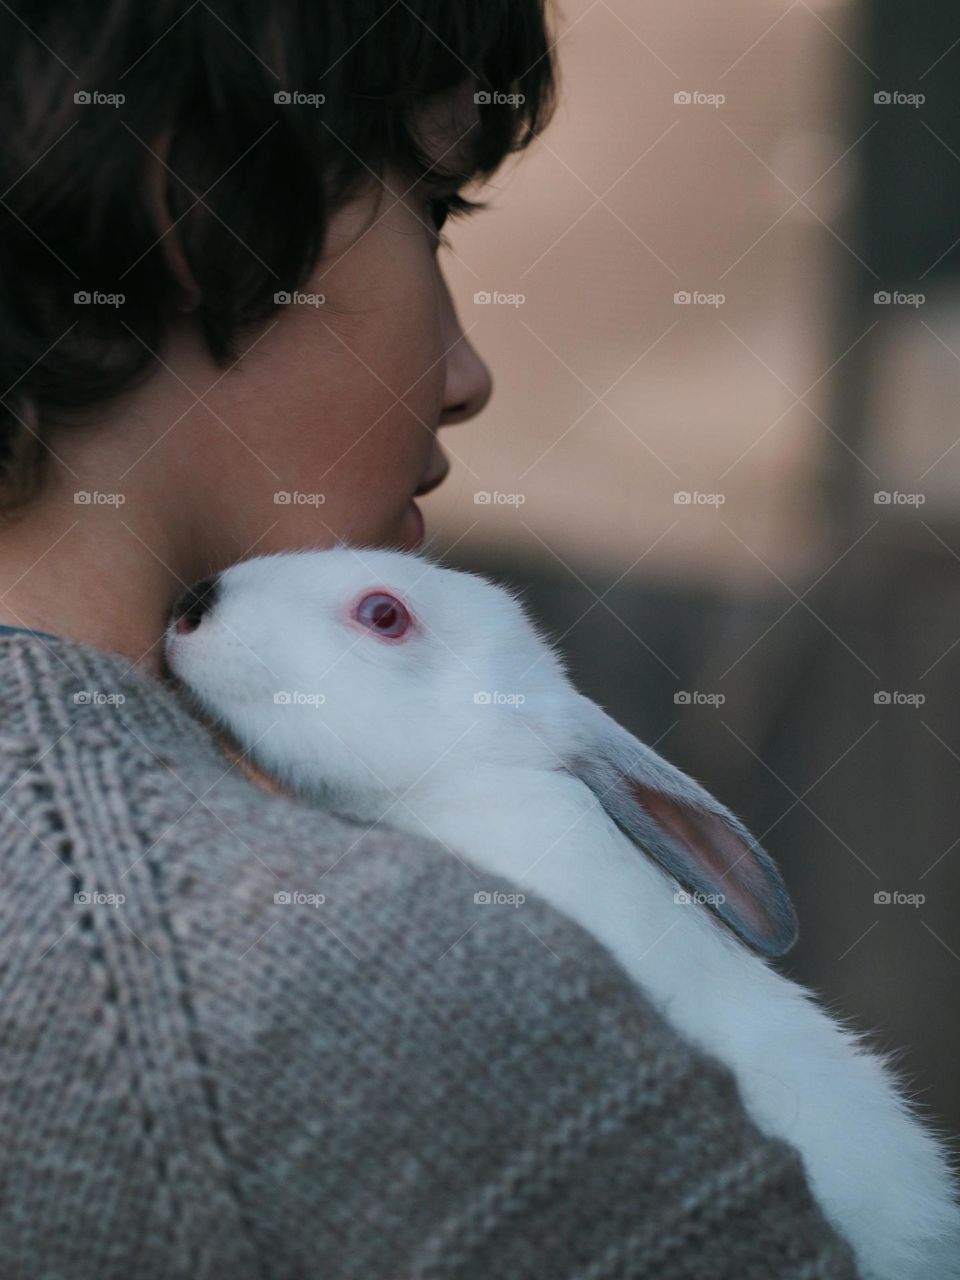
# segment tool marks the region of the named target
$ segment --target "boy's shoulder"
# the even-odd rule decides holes
[[[495,1274],[519,1280],[583,1273],[678,1280],[700,1274],[853,1277],[848,1252],[818,1214],[794,1151],[759,1134],[747,1119],[730,1073],[681,1039],[594,939],[543,902],[501,903],[517,886],[492,883],[442,844],[345,821],[263,791],[245,778],[168,690],[127,671],[121,659],[7,636],[0,643],[0,695],[7,703],[0,743],[7,923],[0,939],[0,969],[17,976],[2,1007],[4,1066],[0,1156],[0,1273],[33,1275],[302,1277],[317,1271],[344,1280],[387,1274],[466,1280]]]
[[[550,1001],[560,975],[584,994],[594,981],[622,980],[599,946],[548,906],[530,898],[521,908],[497,904],[495,889],[515,897],[516,885],[496,884],[440,843],[342,819],[254,785],[168,686],[145,678],[120,657],[75,644],[10,635],[0,640],[0,673],[4,714],[0,775],[11,838],[7,857],[22,857],[21,890],[40,896],[47,906],[35,922],[37,946],[56,964],[57,955],[111,965],[130,955],[177,967],[177,982],[196,982],[195,1008],[214,1000],[218,1017],[236,1014],[235,1035],[253,1027],[256,1015],[270,1022],[272,998],[309,977],[309,987],[292,993],[305,1010],[328,1007],[348,977],[365,1001],[390,990],[390,1020],[404,1016],[399,997],[427,981],[442,989],[442,975],[456,970],[461,988],[473,963],[475,981],[532,999],[531,955],[552,974],[542,997]],[[330,974],[339,974],[340,985],[328,989]]]

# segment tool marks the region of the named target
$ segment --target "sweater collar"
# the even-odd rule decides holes
[[[60,638],[48,633],[29,628],[0,624],[0,636],[16,634],[24,634],[34,636],[43,639],[57,639]]]

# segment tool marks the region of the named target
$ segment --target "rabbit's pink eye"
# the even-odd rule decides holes
[[[412,619],[409,612],[402,602],[390,594],[383,592],[372,592],[362,598],[355,608],[354,616],[360,624],[379,635],[394,639],[402,637],[410,629]]]

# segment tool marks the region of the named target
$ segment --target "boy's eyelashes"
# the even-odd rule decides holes
[[[450,193],[442,195],[435,195],[429,198],[428,205],[439,243],[446,245],[446,241],[440,234],[448,219],[467,216],[476,211],[486,207],[484,203],[469,200],[457,193]]]

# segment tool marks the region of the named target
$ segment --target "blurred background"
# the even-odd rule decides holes
[[[563,82],[560,108],[547,134],[484,192],[492,207],[473,222],[450,225],[446,267],[464,327],[494,372],[495,398],[478,421],[443,434],[455,470],[425,507],[434,550],[455,566],[477,569],[520,588],[538,619],[567,655],[579,687],[737,810],[781,864],[799,910],[802,940],[781,966],[898,1059],[915,1098],[960,1146],[960,920],[960,414],[960,11],[944,2],[748,0],[721,6],[696,0],[565,0],[554,21]]]

